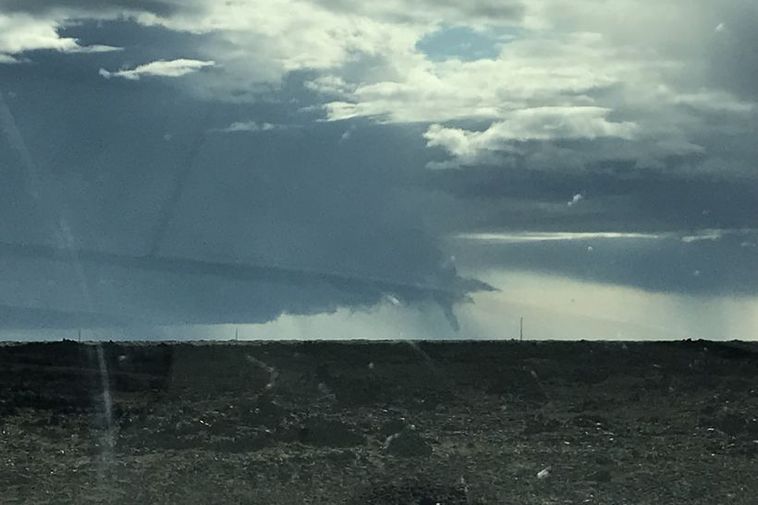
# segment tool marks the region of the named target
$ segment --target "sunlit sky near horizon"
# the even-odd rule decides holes
[[[0,303],[0,339],[63,338],[82,332],[95,338],[232,338],[292,339],[309,338],[515,338],[523,316],[527,337],[545,339],[758,338],[758,86],[758,4],[752,1],[518,0],[345,2],[341,0],[109,0],[0,0]]]

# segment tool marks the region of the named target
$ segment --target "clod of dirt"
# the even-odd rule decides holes
[[[700,419],[700,425],[714,428],[731,437],[737,437],[743,435],[755,436],[758,435],[758,419],[732,412],[727,412],[719,415],[706,417]]]
[[[331,463],[336,466],[341,467],[346,466],[356,461],[356,455],[353,451],[349,450],[336,450],[331,452],[326,455],[326,459]]]
[[[436,485],[419,483],[417,479],[403,482],[379,485],[365,491],[348,503],[359,505],[434,505],[438,504],[451,505],[462,505],[471,503],[464,487],[462,486]]]
[[[599,469],[593,473],[589,476],[589,480],[591,481],[603,483],[610,482],[612,479],[612,475],[610,471],[606,469]]]
[[[400,457],[425,457],[432,454],[432,448],[415,430],[405,429],[400,432],[390,436],[385,443],[385,449],[389,454]]]
[[[276,427],[280,421],[287,413],[285,409],[272,400],[264,398],[259,401],[244,406],[240,416],[242,422],[247,425],[254,426],[259,426]]]
[[[573,422],[575,426],[585,428],[592,428],[609,429],[610,425],[609,421],[604,417],[599,415],[585,414],[581,414],[573,417]]]
[[[296,440],[303,444],[321,447],[353,447],[365,443],[365,436],[356,432],[347,425],[339,421],[328,420],[316,417],[308,419],[300,425],[294,434]]]
[[[215,450],[221,452],[233,453],[250,452],[256,451],[262,449],[271,445],[272,441],[271,437],[264,433],[251,434],[243,436],[225,437],[220,437],[216,438],[210,443],[210,447]]]
[[[716,426],[718,429],[731,436],[736,436],[746,431],[747,423],[743,417],[733,413],[729,413],[722,416],[716,420]]]
[[[585,368],[579,368],[575,370],[574,375],[575,380],[578,382],[590,385],[598,384],[603,382],[611,375],[611,371],[609,369],[601,367],[587,367]]]
[[[328,385],[334,393],[339,404],[346,406],[352,406],[369,405],[377,402],[382,398],[383,392],[380,382],[372,378],[361,378],[351,377],[349,378],[343,378],[333,379],[331,383],[327,382]]]
[[[556,432],[561,426],[560,422],[554,419],[547,418],[540,414],[526,420],[525,426],[523,432],[524,435],[532,435],[541,433]]]
[[[385,438],[398,433],[402,431],[407,428],[407,424],[404,420],[398,419],[393,419],[384,423],[380,429],[380,434],[385,437]]]
[[[4,400],[0,400],[0,419],[7,416],[11,416],[17,414],[17,409],[13,405],[8,402]]]
[[[547,399],[544,391],[540,385],[537,377],[528,371],[522,369],[510,368],[504,368],[488,372],[488,383],[486,389],[487,394],[504,395],[521,401],[540,404],[544,403]]]

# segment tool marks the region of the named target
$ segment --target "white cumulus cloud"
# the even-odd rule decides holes
[[[237,122],[234,122],[223,128],[215,129],[212,131],[224,133],[247,132],[255,132],[268,131],[283,128],[283,126],[265,122],[261,123],[254,121],[241,121]]]
[[[584,197],[582,193],[578,193],[574,194],[571,200],[567,202],[568,207],[569,206],[573,206],[577,204],[584,199]]]
[[[25,51],[43,48],[67,52],[96,52],[116,49],[109,46],[82,47],[78,41],[60,35],[59,28],[84,19],[124,19],[198,37],[197,60],[161,60],[131,68],[99,71],[104,76],[136,80],[144,76],[179,77],[213,64],[224,69],[187,80],[186,87],[204,98],[231,101],[257,101],[262,90],[275,90],[290,73],[301,72],[310,77],[305,87],[315,93],[327,121],[347,120],[362,117],[385,123],[419,123],[432,125],[425,134],[430,147],[442,147],[450,156],[447,166],[473,165],[511,151],[516,143],[537,142],[539,151],[520,145],[522,158],[539,158],[542,165],[564,160],[579,165],[615,157],[648,168],[666,168],[668,157],[709,157],[707,142],[713,132],[743,135],[756,113],[754,87],[755,59],[740,48],[755,46],[755,28],[748,22],[758,11],[751,0],[734,0],[725,4],[704,0],[646,3],[639,0],[535,0],[527,2],[512,0],[350,2],[346,0],[260,0],[161,2],[117,1],[104,7],[61,0],[14,2],[14,11],[0,15],[0,63],[23,61]],[[452,27],[495,34],[488,56],[433,58],[422,49],[423,41]],[[583,140],[582,146],[565,146],[566,141]],[[237,132],[257,128],[239,125]]]
[[[214,61],[205,61],[190,59],[177,59],[175,60],[160,60],[141,65],[131,69],[124,69],[116,71],[109,71],[105,69],[100,69],[99,74],[105,78],[118,77],[133,80],[137,80],[145,76],[172,77],[180,77],[197,71],[203,68],[216,65]]]
[[[424,135],[429,147],[441,147],[455,157],[460,164],[467,165],[479,163],[491,153],[516,152],[519,148],[518,143],[530,141],[547,141],[559,139],[594,139],[606,137],[614,137],[629,140],[633,139],[638,129],[637,125],[632,122],[614,122],[607,119],[608,109],[597,107],[540,107],[514,111],[507,114],[504,120],[493,123],[484,131],[473,131],[457,128],[451,128],[436,124],[431,125]]]
[[[27,51],[44,50],[50,50],[69,53],[87,53],[119,50],[120,48],[104,45],[83,46],[74,38],[61,36],[58,32],[61,24],[57,19],[37,16],[21,13],[5,14],[0,9],[0,63],[14,63],[24,59],[18,56]]]

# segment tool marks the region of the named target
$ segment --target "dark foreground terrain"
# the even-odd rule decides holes
[[[1,503],[232,504],[584,504],[758,504],[758,347],[741,343],[678,342],[674,343],[353,343],[101,344],[58,343],[0,346],[0,499]]]

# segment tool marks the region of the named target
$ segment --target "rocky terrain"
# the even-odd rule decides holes
[[[755,504],[758,497],[758,346],[735,342],[607,343],[573,342],[347,342],[168,344],[63,342],[40,344],[8,344],[0,347],[0,502],[26,504],[95,503],[132,504],[543,504]]]

